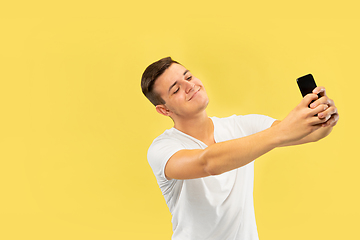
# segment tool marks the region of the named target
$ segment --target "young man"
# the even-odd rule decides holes
[[[261,115],[232,116],[227,118],[208,117],[206,110],[209,100],[202,82],[194,76],[185,67],[168,57],[160,60],[147,67],[143,74],[141,84],[143,93],[153,103],[157,112],[172,119],[174,123],[174,127],[166,131],[154,140],[148,151],[148,160],[172,215],[173,233],[172,240],[254,240],[258,239],[254,210],[253,199],[254,160],[260,156],[277,147],[301,144],[316,141],[328,135],[339,119],[338,113],[333,101],[326,96],[325,88],[321,87],[314,89],[313,94],[308,94],[289,114],[284,120],[280,121]],[[318,99],[318,92],[322,97]]]

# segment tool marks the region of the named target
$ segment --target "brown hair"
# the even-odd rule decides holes
[[[153,63],[146,68],[142,76],[141,82],[141,86],[143,94],[145,95],[154,106],[161,104],[165,104],[165,102],[158,93],[156,93],[153,89],[154,84],[158,77],[167,69],[174,63],[180,64],[169,57],[167,57],[159,60]]]

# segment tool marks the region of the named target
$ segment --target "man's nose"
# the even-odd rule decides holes
[[[186,89],[185,87],[186,93],[188,93],[192,91],[193,88],[194,90],[195,84],[192,83],[188,81],[186,81],[185,85],[186,83]]]

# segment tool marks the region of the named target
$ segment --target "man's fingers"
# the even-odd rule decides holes
[[[319,94],[320,92],[320,96],[326,96],[326,92],[325,87],[321,86],[319,86],[317,87],[313,90],[314,95],[315,94]]]
[[[332,106],[328,108],[322,112],[321,111],[318,115],[319,118],[330,118],[331,116],[332,115],[337,113],[337,108],[333,106]]]
[[[339,114],[337,113],[335,114],[333,114],[329,120],[322,124],[322,127],[334,127],[337,123],[339,119]]]
[[[310,104],[310,108],[314,109],[315,108],[321,104],[325,104],[329,106],[334,106],[334,101],[326,96],[324,96]]]
[[[332,127],[336,125],[339,119],[339,115],[336,107],[334,106],[330,107],[325,111],[319,114],[318,117],[323,119],[326,120],[324,124],[323,123],[323,127]]]
[[[329,107],[327,104],[321,104],[319,105],[314,108],[312,108],[312,110],[309,114],[309,115],[314,116],[317,114],[320,114],[325,112]],[[320,117],[318,118],[323,118],[327,115],[323,115],[325,116]]]
[[[336,122],[337,122],[338,118],[337,108],[334,106],[329,107],[329,106],[325,104],[322,104],[313,109],[309,112],[309,116],[314,116],[311,120],[311,124],[321,124],[329,122],[330,123],[326,125],[328,126],[335,126]],[[317,116],[314,115],[318,114],[317,115]]]
[[[315,94],[309,93],[311,94],[307,94],[303,99],[301,103],[301,104],[304,108],[305,106],[308,107],[312,101],[314,101],[318,99],[318,96]]]

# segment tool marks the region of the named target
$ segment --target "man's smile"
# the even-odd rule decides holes
[[[188,99],[189,102],[192,98],[193,99],[194,96],[200,91],[201,87],[199,86],[198,90],[194,91],[193,95]]]

